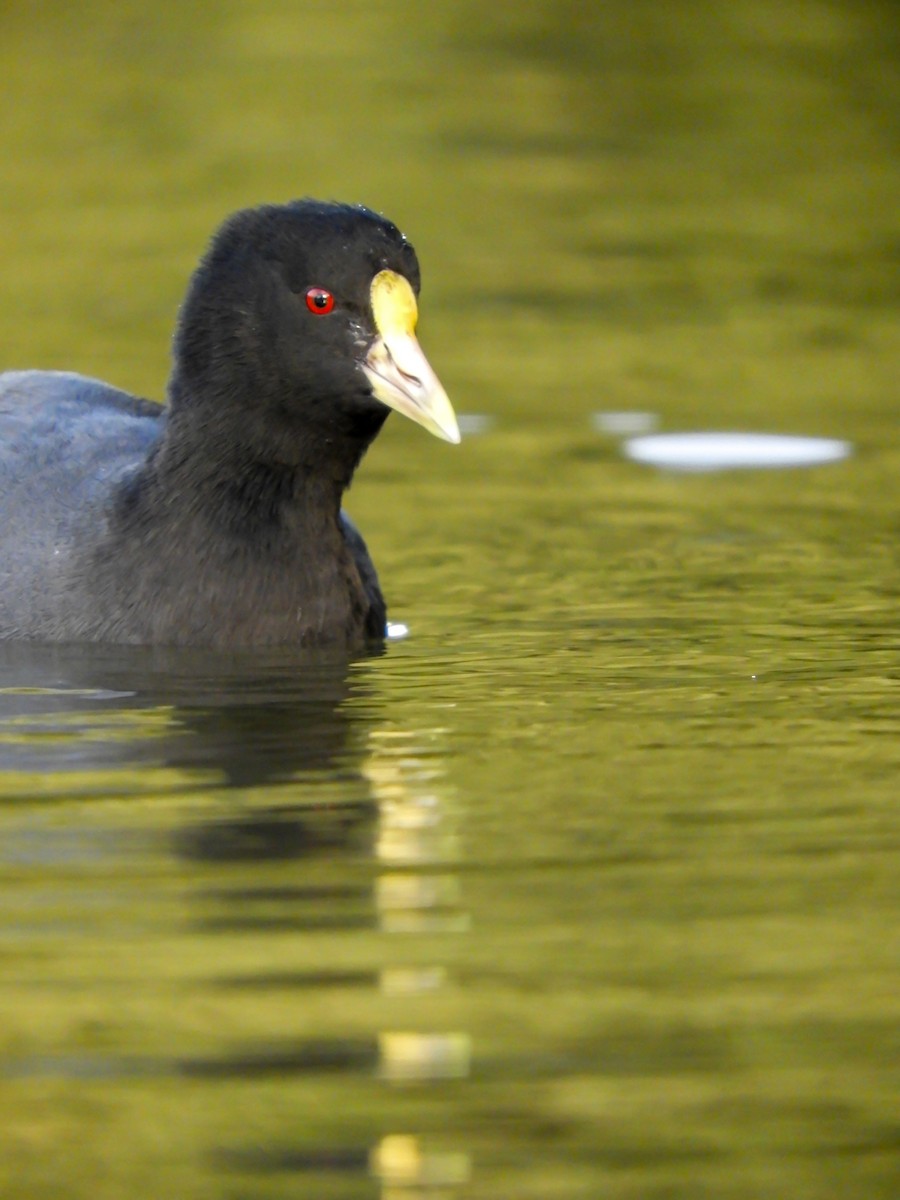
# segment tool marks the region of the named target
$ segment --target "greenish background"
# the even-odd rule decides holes
[[[891,0],[558,3],[19,3],[0,8],[0,309],[4,365],[73,368],[158,399],[164,395],[170,333],[187,277],[213,228],[234,207],[306,194],[364,202],[389,214],[413,240],[423,264],[422,341],[459,411],[494,419],[455,449],[393,419],[364,464],[348,505],[375,555],[394,618],[410,624],[412,637],[343,672],[275,662],[0,647],[0,1194],[11,1200],[327,1196],[522,1198],[894,1200],[898,1184],[897,1076],[898,502],[900,25]],[[652,411],[664,429],[756,429],[849,438],[857,450],[849,462],[819,470],[677,476],[633,465],[589,420],[597,410]],[[400,1079],[390,1033],[422,1034],[418,1080]],[[369,1157],[384,1138],[410,1135],[423,1150],[388,1170]]]

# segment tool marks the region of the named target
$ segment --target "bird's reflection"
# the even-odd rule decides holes
[[[143,795],[148,777],[170,790],[214,792],[217,802],[215,813],[172,832],[175,854],[186,859],[226,862],[290,859],[323,853],[370,853],[376,811],[370,785],[361,768],[366,746],[366,697],[364,684],[352,679],[348,660],[255,653],[224,655],[160,648],[54,646],[8,643],[0,646],[0,721],[23,735],[5,746],[5,767],[57,776],[62,791],[77,791],[77,781],[104,771],[104,790]],[[355,691],[352,712],[346,702]]]
[[[434,939],[464,931],[468,923],[455,870],[459,849],[453,809],[446,796],[439,732],[405,733],[388,720],[376,685],[358,664],[332,660],[287,661],[283,655],[209,656],[202,652],[9,645],[0,647],[0,721],[26,734],[11,746],[24,770],[38,751],[44,773],[57,772],[68,788],[76,775],[104,770],[106,780],[119,780],[120,798],[144,799],[138,781],[157,776],[170,789],[165,828],[172,859],[186,875],[186,926],[204,948],[212,937],[231,949],[252,944],[251,965],[238,970],[244,952],[198,975],[192,986],[199,996],[217,995],[245,1012],[280,990],[301,998],[329,991],[337,997],[393,997],[399,1017],[412,998],[445,989],[449,977],[441,962],[406,961],[399,938],[412,934]],[[375,1086],[405,1089],[468,1076],[470,1039],[459,1030],[425,1029],[413,1013],[410,1030],[399,1019],[390,1027],[338,1036],[273,1028],[263,1041],[239,1042],[231,1038],[171,1062],[175,1074],[212,1088],[257,1077],[283,1081],[283,1087],[314,1086],[321,1077],[369,1078]],[[219,1145],[214,1160],[241,1173],[273,1170],[362,1172],[379,1182],[383,1195],[416,1195],[424,1180],[434,1180],[449,1197],[468,1171],[464,1154],[425,1147],[408,1130],[387,1130],[382,1119],[365,1145]],[[342,937],[372,936],[381,962],[361,969],[334,954]],[[27,734],[35,728],[58,735],[36,749]]]

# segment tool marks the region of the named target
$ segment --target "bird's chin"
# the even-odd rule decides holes
[[[364,393],[360,393],[358,400],[354,407],[355,421],[359,428],[363,429],[368,437],[375,437],[391,413],[391,409],[379,400],[369,388]]]

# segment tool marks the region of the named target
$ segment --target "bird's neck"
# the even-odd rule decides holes
[[[249,449],[239,454],[234,446],[222,447],[207,444],[198,452],[179,437],[164,440],[151,463],[145,482],[146,493],[165,523],[207,531],[214,537],[221,533],[237,539],[269,544],[291,540],[315,539],[318,544],[327,544],[338,532],[341,500],[352,473],[330,473],[306,462],[283,462],[260,456]]]
[[[299,417],[292,414],[282,395],[218,396],[212,388],[187,389],[176,371],[170,383],[166,430],[156,456],[155,467],[167,479],[196,488],[212,487],[216,492],[226,483],[259,492],[259,504],[284,503],[290,493],[307,504],[324,505],[333,515],[339,511],[342,494],[349,487],[356,468],[383,423],[388,411],[377,405],[372,413],[351,418],[329,403],[318,406],[327,415],[316,421],[309,410]]]

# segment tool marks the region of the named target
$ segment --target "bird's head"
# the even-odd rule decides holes
[[[443,439],[456,443],[461,439],[453,409],[415,336],[420,275],[416,253],[393,223],[361,206],[302,200],[241,211],[226,220],[194,274],[183,306],[176,336],[172,405],[219,405],[243,412],[249,427],[263,419],[287,438],[290,428],[315,436],[317,442],[345,436],[368,443],[393,408]]]

